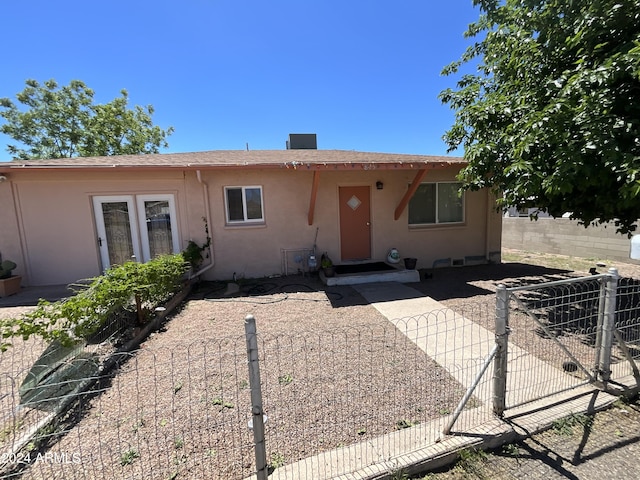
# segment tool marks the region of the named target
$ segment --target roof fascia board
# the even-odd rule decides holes
[[[309,163],[292,165],[286,163],[270,164],[220,165],[189,164],[185,165],[121,165],[117,164],[109,165],[43,165],[11,164],[0,165],[0,173],[8,173],[12,171],[50,171],[54,170],[65,171],[120,170],[135,171],[158,170],[235,170],[258,169],[284,169],[309,171],[332,170],[364,171],[375,170],[420,170],[445,168],[456,165],[463,166],[464,164],[456,162],[418,163],[412,163]]]

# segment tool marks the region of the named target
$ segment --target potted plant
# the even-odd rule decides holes
[[[404,259],[405,269],[410,270],[416,270],[417,258],[407,257],[405,258]]]
[[[332,261],[325,251],[321,257],[321,266],[326,277],[333,277],[335,274],[335,268]]]
[[[21,276],[13,275],[11,273],[17,266],[14,262],[7,260],[0,262],[0,297],[3,297],[15,294],[20,290],[21,280]]]

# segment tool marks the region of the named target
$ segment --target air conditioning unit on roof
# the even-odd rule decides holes
[[[317,139],[316,134],[289,134],[289,138],[286,142],[286,149],[317,149]]]

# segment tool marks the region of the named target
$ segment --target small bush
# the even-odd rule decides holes
[[[129,262],[110,268],[102,275],[92,280],[86,289],[69,298],[52,303],[42,299],[35,310],[15,319],[4,320],[0,322],[0,331],[3,342],[0,347],[4,352],[11,344],[6,341],[12,337],[21,337],[26,340],[32,335],[37,335],[49,341],[58,340],[64,345],[69,346],[92,335],[113,318],[123,311],[131,311],[136,313],[139,324],[143,324],[151,311],[181,289],[183,273],[189,268],[181,254],[160,256],[146,263]]]
[[[132,464],[134,460],[140,457],[139,453],[138,453],[135,449],[131,448],[130,449],[122,453],[120,460],[121,465],[124,466]]]
[[[272,452],[269,459],[268,466],[268,471],[274,472],[274,470],[283,466],[286,464],[285,456],[279,452]]]

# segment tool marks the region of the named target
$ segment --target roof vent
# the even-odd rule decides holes
[[[317,149],[317,141],[316,134],[289,134],[289,138],[286,142],[286,149]]]

